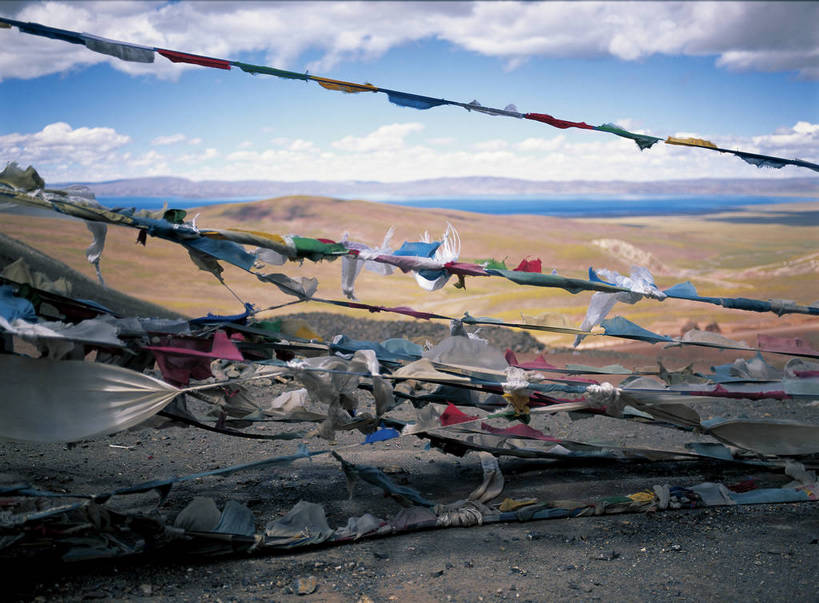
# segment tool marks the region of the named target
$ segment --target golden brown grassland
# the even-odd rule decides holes
[[[819,202],[756,206],[740,212],[695,216],[564,219],[523,215],[493,216],[459,211],[418,209],[363,201],[343,201],[326,198],[293,196],[248,203],[213,206],[189,211],[189,217],[199,213],[197,224],[208,227],[240,227],[269,232],[339,239],[347,231],[351,239],[374,245],[380,243],[389,226],[396,226],[394,245],[417,238],[426,229],[436,239],[450,222],[459,231],[463,245],[461,259],[465,261],[493,257],[513,268],[525,256],[541,257],[545,273],[555,268],[562,275],[585,278],[588,266],[627,273],[633,263],[651,267],[660,288],[691,279],[702,295],[793,299],[804,304],[819,301],[817,226],[808,218],[819,210]],[[240,312],[239,303],[209,274],[196,269],[181,246],[150,237],[146,247],[136,245],[136,230],[111,226],[101,266],[108,286],[189,315]],[[517,321],[524,315],[561,314],[573,327],[581,322],[591,293],[570,294],[562,290],[519,286],[500,278],[468,278],[466,291],[449,286],[432,294],[420,289],[411,276],[397,272],[387,278],[363,271],[355,287],[361,302],[384,305],[408,305],[417,309],[458,316],[465,312]],[[614,311],[650,329],[676,335],[688,319],[704,325],[716,319],[727,332],[808,324],[807,317],[766,315],[737,311],[729,312],[710,305],[671,300],[661,303],[646,299],[634,306],[619,304]],[[84,250],[92,238],[80,221],[1,214],[0,230],[93,277],[93,268],[85,262]],[[285,303],[290,298],[241,270],[225,265],[225,280],[244,299],[262,307]],[[271,267],[270,271],[318,278],[320,297],[340,299],[340,262],[305,263]],[[361,313],[310,302],[278,311],[329,311],[365,316]],[[542,335],[542,341],[554,344],[570,343],[571,337]],[[396,319],[396,315],[365,314],[369,318]]]

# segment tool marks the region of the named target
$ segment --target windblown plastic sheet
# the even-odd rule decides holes
[[[3,389],[3,402],[0,406],[0,437],[41,442],[69,442],[123,430],[142,422],[159,412],[179,394],[180,390],[157,379],[116,366],[80,361],[55,361],[44,359],[32,359],[3,353],[0,357],[0,383]]]

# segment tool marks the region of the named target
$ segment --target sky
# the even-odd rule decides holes
[[[819,2],[526,2],[162,2],[0,1],[0,15],[133,43],[275,67],[458,101],[502,108],[512,102],[518,109],[596,125],[612,122],[630,130],[657,136],[695,136],[723,147],[819,163]],[[96,181],[149,176],[177,176],[194,180],[221,179],[404,181],[440,177],[489,176],[544,180],[657,180],[698,178],[811,177],[817,174],[804,168],[758,169],[731,155],[662,144],[641,152],[633,142],[603,132],[557,129],[534,121],[485,115],[446,105],[422,111],[390,104],[385,94],[345,94],[322,89],[317,84],[174,63],[157,54],[154,64],[127,63],[74,44],[21,33],[16,28],[0,30],[0,159],[34,166],[48,182]]]

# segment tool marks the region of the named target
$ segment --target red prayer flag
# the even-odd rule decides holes
[[[209,67],[230,70],[230,63],[225,60],[190,54],[169,50],[157,49],[157,52],[173,62],[178,63],[189,63]]]
[[[593,130],[596,128],[584,122],[574,122],[557,119],[552,116],[547,114],[532,113],[528,113],[523,116],[527,119],[539,121],[551,125],[556,128],[565,129],[573,127]]]
[[[542,273],[542,263],[539,257],[533,260],[526,258],[520,261],[520,264],[513,270],[516,271],[535,273]]]
[[[449,403],[448,407],[440,417],[441,426],[453,425],[477,419],[480,417],[467,415],[461,411],[453,404]]]

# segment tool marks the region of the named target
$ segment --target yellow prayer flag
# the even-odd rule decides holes
[[[653,492],[645,491],[641,491],[627,496],[635,502],[641,503],[645,503],[652,502],[656,497]]]
[[[713,143],[704,139],[692,138],[678,138],[669,136],[665,141],[668,144],[687,146],[703,147],[708,148],[717,149],[717,146]]]
[[[368,91],[373,92],[377,92],[379,89],[371,84],[360,84],[320,77],[311,76],[311,78],[324,88],[330,90],[338,91],[348,93],[356,93]]]

